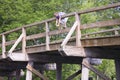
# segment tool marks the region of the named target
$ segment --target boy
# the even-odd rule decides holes
[[[56,18],[56,26],[60,26],[60,29],[62,29],[61,25],[62,27],[63,25],[63,29],[64,28],[68,27],[66,25],[68,18],[65,18],[61,19],[61,17],[67,13],[63,12],[56,12],[58,13],[54,13],[54,15]]]

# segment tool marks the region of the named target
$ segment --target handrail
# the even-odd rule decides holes
[[[120,25],[120,21],[119,23],[120,19],[113,19],[115,20],[102,21],[88,24],[85,24],[81,25],[81,29],[85,29],[94,28],[100,27],[98,28],[108,26]],[[45,37],[45,32],[41,33],[35,34],[27,36],[26,35],[26,40],[30,40],[39,38],[44,37]],[[70,28],[65,28],[67,29],[60,30],[56,30],[48,32],[49,36],[50,36],[63,33],[71,31],[70,30]],[[6,46],[14,43],[16,40],[14,40],[6,42],[5,46],[6,44]],[[86,34],[87,35],[94,34],[92,33],[88,33],[90,34]],[[85,34],[84,34],[81,36],[85,36]],[[98,33],[93,33],[96,34]],[[0,46],[1,48],[1,43]],[[106,23],[107,23],[107,24],[106,25]],[[108,25],[108,23],[109,23],[109,24]]]
[[[110,4],[106,6],[99,7],[93,8],[91,8],[87,10],[83,10],[79,12],[76,12],[76,13],[80,15],[81,14],[85,14],[86,13],[98,11],[107,9],[112,8],[114,8],[120,6],[120,2],[117,3],[111,4]],[[25,28],[33,26],[42,24],[46,22],[56,21],[55,20],[55,18],[51,18],[43,21],[32,23],[33,24],[24,25],[21,27],[11,30],[0,34],[1,37],[3,34],[6,34],[17,31],[21,29],[22,29],[22,27]],[[63,16],[62,17],[62,18],[67,17],[74,16],[75,14],[75,11],[74,13],[70,13]]]

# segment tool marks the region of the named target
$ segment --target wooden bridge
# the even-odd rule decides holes
[[[36,71],[39,70],[47,69],[49,68],[44,65],[51,63],[57,64],[56,65],[56,80],[62,80],[62,65],[63,63],[72,64],[79,64],[84,66],[82,67],[86,67],[94,72],[104,80],[111,80],[111,79],[104,75],[98,70],[91,65],[87,59],[88,58],[96,58],[107,59],[111,59],[115,60],[116,74],[117,75],[116,79],[119,80],[120,78],[120,25],[120,18],[95,22],[86,24],[81,23],[82,20],[80,15],[87,14],[94,12],[102,11],[108,9],[115,9],[115,8],[120,6],[120,3],[115,3],[110,5],[99,7],[94,8],[87,10],[85,10],[78,12],[71,13],[64,16],[61,18],[69,17],[69,20],[73,21],[73,25],[68,26],[66,29],[57,29],[55,25],[54,27],[55,22],[55,18],[53,18],[43,21],[34,23],[17,28],[0,34],[1,38],[1,44],[0,44],[2,52],[0,59],[0,76],[8,76],[8,80],[12,80],[11,76],[16,76],[16,80],[20,80],[21,73],[21,69],[27,69],[26,76],[26,80],[32,80],[32,72],[42,79],[44,80],[48,80],[49,79],[42,74],[43,73]],[[87,75],[85,73],[82,69],[77,72],[71,75],[65,80],[71,80],[76,76],[81,73],[83,78],[80,79],[85,80],[87,80],[83,77]],[[88,30],[92,30],[90,29],[97,29],[97,31],[96,32],[88,33],[84,33],[83,35],[82,31]],[[19,34],[19,36],[17,36],[16,40],[9,40],[9,38],[14,35],[12,34]],[[39,31],[37,32],[33,32],[37,30],[39,29]],[[30,33],[31,31],[31,34],[27,34]],[[119,27],[114,27],[117,26]]]

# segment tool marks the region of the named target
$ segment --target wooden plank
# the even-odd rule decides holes
[[[3,35],[10,34],[10,33],[18,31],[22,29],[22,27],[19,27],[14,29],[1,33],[0,36]]]
[[[80,25],[81,27],[79,16],[77,13],[75,14],[76,20],[78,23],[77,27],[76,28],[76,45],[77,47],[81,47],[81,40],[80,42],[81,38],[81,34]]]
[[[22,70],[18,69],[16,71],[16,80],[20,80],[20,75],[21,71]]]
[[[28,61],[28,56],[25,55],[27,54],[21,53],[12,53],[8,55],[9,58],[14,61]]]
[[[20,36],[12,47],[9,51],[8,53],[12,53],[14,49],[15,49],[22,39],[24,35],[25,34],[21,34]]]
[[[87,68],[83,65],[82,66],[82,71],[81,76],[81,80],[88,80],[89,78],[89,69]]]
[[[49,80],[44,76],[31,66],[28,64],[26,68],[32,72],[36,75],[44,80]]]
[[[32,80],[32,72],[28,67],[27,69],[28,66],[29,64],[30,66],[30,67],[34,65],[35,64],[31,61],[29,61],[27,66],[25,67],[27,68],[26,74],[26,80]]]
[[[62,80],[62,63],[57,63],[56,65],[57,69],[56,74],[56,80]]]
[[[120,28],[114,28],[112,29],[104,30],[96,32],[85,34],[82,35],[82,37],[92,35],[104,33],[110,32],[114,32],[115,30],[115,35],[118,35],[119,34],[117,30],[120,30]]]
[[[44,33],[40,33],[27,36],[26,39],[27,40],[35,39],[45,37],[45,31]]]
[[[116,75],[116,80],[119,80],[120,78],[120,59],[115,59],[115,63]]]
[[[26,54],[26,32],[25,28],[22,28],[22,32],[23,36],[22,41],[22,53]]]
[[[61,55],[66,56],[80,56],[85,57],[84,49],[82,47],[70,46],[63,46],[65,47],[59,50],[61,54]]]
[[[63,63],[76,64],[80,64],[81,63],[83,58],[81,57],[70,56],[68,57],[69,56],[64,56],[64,57],[60,55],[53,55],[52,53],[60,54],[56,52],[52,52],[47,55],[43,55],[45,54],[47,53],[45,53],[42,55],[39,54],[41,53],[36,54],[38,53],[34,54],[29,54],[29,60],[37,62],[46,63]],[[51,54],[51,55],[50,56],[50,54]]]
[[[76,20],[71,29],[64,40],[61,45],[62,47],[65,46],[72,35],[76,28],[78,24],[78,22]]]
[[[78,71],[68,77],[66,80],[72,80],[78,75],[81,73],[81,70],[78,70]]]
[[[91,70],[99,76],[104,80],[111,80],[111,79],[98,70],[88,63],[88,61],[84,60],[82,64],[86,67]]]
[[[120,19],[118,19],[120,18],[116,19],[104,21],[94,22],[96,23],[85,24],[81,25],[81,29],[85,29],[94,28],[98,28],[108,26],[120,25]],[[107,24],[106,25],[106,23],[107,23]]]
[[[49,47],[50,42],[50,38],[48,32],[49,34],[49,26],[47,21],[46,24],[46,50],[50,50],[50,45]]]
[[[6,45],[5,47],[6,40],[5,35],[2,35],[2,57],[5,58],[6,58],[6,53],[5,55],[6,49]]]

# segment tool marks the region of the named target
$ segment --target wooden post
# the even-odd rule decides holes
[[[44,23],[46,24],[46,50],[50,50],[49,44],[50,42],[49,33],[48,35],[49,31],[49,27],[48,22]]]
[[[115,35],[118,35],[120,33],[116,30],[114,31]]]
[[[116,80],[120,80],[120,59],[115,59],[115,63],[116,73]]]
[[[88,80],[89,78],[89,69],[87,68],[83,65],[82,64],[82,69],[81,80]]]
[[[103,73],[92,66],[87,59],[85,61],[84,59],[82,65],[83,65],[87,68],[94,72],[95,73],[104,80],[112,80],[110,78],[103,74]],[[85,72],[84,71],[84,73],[85,73]],[[83,80],[84,80],[84,79],[83,78]],[[86,79],[85,78],[85,80],[86,80]]]
[[[35,69],[29,64],[28,64],[26,68],[32,72],[39,77],[44,80],[49,80],[47,78]]]
[[[56,74],[57,72],[56,76],[56,80],[62,80],[62,64],[61,63],[57,63],[56,65],[57,69]]]
[[[76,12],[75,15],[76,19],[78,26],[77,24],[76,31],[76,45],[77,47],[81,47],[81,40],[80,42],[81,36],[80,25],[80,21],[79,16]]]
[[[22,41],[22,53],[25,53],[26,55],[26,32],[25,28],[22,28],[22,32],[23,36]]]
[[[6,56],[5,51],[6,53],[6,49],[5,42],[6,42],[5,35],[2,35],[2,57],[5,58]]]
[[[89,78],[89,69],[83,65],[82,66],[82,71],[81,76],[81,80],[88,80]],[[86,58],[82,60],[84,61],[83,62],[87,60],[87,58]]]
[[[32,72],[31,71],[27,69],[26,76],[26,80],[32,80]],[[33,62],[28,62],[29,65],[33,66]]]
[[[17,70],[16,71],[16,80],[20,80],[20,76],[21,70],[19,69]]]

